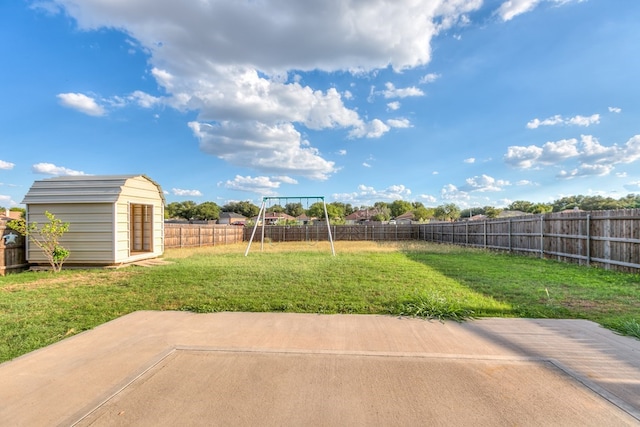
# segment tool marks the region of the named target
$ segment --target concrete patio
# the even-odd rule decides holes
[[[619,336],[587,320],[484,319],[458,323],[386,316],[273,313],[232,313],[136,312],[0,365],[0,424],[15,426],[87,425],[98,426],[129,425],[432,425],[521,426],[538,425],[577,426],[640,425],[640,340]]]

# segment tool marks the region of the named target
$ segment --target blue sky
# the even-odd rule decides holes
[[[16,1],[0,2],[0,86],[0,206],[19,206],[33,181],[61,175],[145,174],[162,185],[168,202],[191,200],[198,202],[260,201],[261,196],[319,196],[357,206],[401,199],[433,206],[452,202],[462,208],[485,206],[503,207],[516,200],[549,202],[568,195],[600,195],[619,198],[640,189],[640,2],[625,0],[402,0],[301,2],[297,0],[206,0],[177,2],[170,0],[133,0],[125,2],[94,0]]]

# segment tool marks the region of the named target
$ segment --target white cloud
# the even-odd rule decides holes
[[[504,21],[508,21],[517,16],[532,10],[544,1],[553,3],[557,5],[561,5],[572,2],[581,2],[586,0],[507,0],[501,4],[499,8],[496,10],[496,14],[500,16]]]
[[[404,98],[409,97],[424,96],[424,92],[420,89],[414,86],[405,88],[396,88],[393,83],[387,82],[385,85],[386,89],[380,93],[387,99],[392,98]]]
[[[462,202],[466,201],[470,199],[468,192],[458,189],[455,185],[451,184],[446,184],[441,190],[441,199],[443,200],[457,202]]]
[[[349,132],[349,137],[354,138],[359,138],[363,137],[370,138],[378,138],[390,130],[390,126],[389,126],[377,118],[367,123],[363,123]]]
[[[640,135],[636,135],[631,138],[622,146],[615,145],[611,146],[602,146],[594,136],[582,134],[580,144],[576,139],[562,140],[555,142],[547,142],[541,147],[532,145],[527,147],[517,146],[510,146],[504,158],[506,163],[518,168],[526,169],[539,166],[560,164],[567,160],[574,159],[578,162],[578,167],[570,171],[562,170],[557,176],[561,178],[569,178],[594,175],[603,176],[610,174],[616,164],[627,164],[640,160]]]
[[[462,191],[469,192],[477,192],[502,191],[503,187],[511,185],[509,181],[496,179],[490,176],[483,174],[483,175],[465,179],[465,185],[461,189]]]
[[[189,126],[200,141],[200,148],[205,152],[216,156],[238,166],[248,166],[264,171],[305,176],[312,179],[323,180],[336,171],[334,162],[323,159],[315,148],[303,146],[300,133],[296,131],[293,125],[287,123],[271,126],[257,122],[242,123],[238,122],[223,122],[215,126],[206,123],[190,122]]]
[[[571,125],[573,125],[588,127],[592,124],[598,124],[600,121],[600,114],[594,114],[590,116],[583,116],[579,115],[569,118],[564,118],[560,115],[556,115],[546,119],[542,120],[536,118],[526,124],[527,128],[531,129],[535,129],[541,126]]]
[[[361,184],[358,186],[357,191],[350,193],[333,194],[332,198],[336,200],[357,205],[371,205],[375,202],[389,200],[387,201],[404,200],[411,196],[411,190],[403,185],[393,185],[382,190],[378,190],[372,187]]]
[[[636,181],[633,181],[626,184],[623,187],[627,190],[631,192],[640,192],[640,180]]]
[[[577,145],[578,141],[575,139],[568,139],[555,142],[547,142],[541,147],[532,145],[527,147],[517,146],[508,147],[508,151],[505,157],[505,162],[516,167],[526,169],[543,165],[549,165],[559,163],[570,158],[580,156]]]
[[[580,115],[573,117],[566,120],[567,124],[587,127],[593,124],[598,124],[600,121],[600,114],[594,114],[588,117]]]
[[[61,105],[78,111],[91,116],[101,116],[105,114],[105,110],[102,106],[98,105],[94,98],[88,96],[80,93],[62,93],[57,95],[58,98]]]
[[[339,150],[337,153],[338,155],[343,156],[347,154],[347,150],[343,149]]]
[[[5,195],[0,194],[0,206],[9,207],[17,206],[20,204],[14,200],[13,200],[11,196]]]
[[[399,101],[388,102],[387,106],[389,110],[394,111],[399,109],[401,105]]]
[[[297,180],[287,176],[275,176],[271,178],[273,179],[272,180],[282,183],[287,184],[298,184],[298,182]]]
[[[38,163],[33,165],[32,166],[32,172],[34,173],[47,175],[58,176],[79,176],[88,175],[83,172],[70,169],[65,167],[57,166],[51,163]]]
[[[530,11],[534,9],[541,0],[509,0],[502,3],[496,12],[504,21],[508,21],[512,19],[516,16]]]
[[[409,120],[404,118],[402,119],[390,119],[386,121],[387,125],[393,128],[407,128],[412,127],[412,126]]]
[[[529,180],[520,180],[516,182],[515,185],[520,186],[532,186],[537,185],[537,184]]]
[[[613,165],[593,165],[583,164],[578,168],[574,169],[570,171],[563,170],[558,173],[557,177],[561,179],[570,179],[578,177],[597,176],[605,176],[610,174],[613,169]]]
[[[464,159],[464,163],[471,164],[475,163],[476,159],[472,157],[470,158]]]
[[[151,108],[161,103],[162,99],[148,94],[139,90],[134,92],[129,96],[129,100],[136,102],[140,106],[144,108]]]
[[[536,163],[543,151],[543,149],[537,146],[531,145],[526,147],[522,146],[511,146],[507,148],[507,153],[504,157],[505,162],[515,167],[525,169],[532,168]]]
[[[183,196],[198,197],[202,196],[202,193],[198,190],[188,190],[184,189],[172,188],[172,194],[178,196]]]
[[[398,71],[424,66],[431,61],[431,40],[441,32],[469,23],[468,14],[481,8],[482,0],[386,0],[375,2],[347,2],[336,0],[309,3],[292,0],[233,1],[215,0],[158,3],[150,1],[58,0],[82,30],[119,29],[140,49],[148,53],[152,76],[166,96],[157,98],[139,91],[134,92],[124,100],[148,108],[160,103],[184,111],[194,111],[199,115],[190,125],[203,150],[239,166],[252,168],[261,174],[282,173],[325,179],[335,171],[334,165],[311,147],[303,151],[297,129],[304,127],[315,130],[345,128],[352,138],[378,138],[390,129],[381,119],[373,117],[365,122],[356,110],[347,108],[343,101],[354,97],[350,91],[324,90],[302,85],[301,71],[372,73],[389,68]],[[102,115],[106,111],[93,99],[77,93],[76,98],[62,100],[69,106],[89,114]],[[390,97],[422,96],[422,91],[414,87],[396,89],[391,83],[383,94]],[[236,138],[235,134],[248,123],[252,138]],[[250,156],[247,149],[254,144],[258,145],[259,155]],[[281,142],[273,133],[286,133]],[[114,97],[107,104],[123,101]],[[437,75],[431,74],[426,80],[435,79]]]
[[[0,161],[0,169],[3,170],[10,170],[14,168],[15,164],[13,163],[1,160]]]
[[[422,77],[419,82],[421,84],[427,84],[435,82],[435,81],[441,77],[441,75],[439,74],[433,73],[429,73]]]
[[[422,194],[418,197],[426,202],[431,203],[436,203],[437,201],[437,200],[434,196],[426,194]]]
[[[366,162],[363,162],[362,165],[363,167],[370,168],[372,167],[372,165]]]
[[[608,111],[614,113],[621,113],[622,109],[618,107],[608,107]]]
[[[224,183],[225,188],[239,191],[252,192],[266,196],[272,196],[277,195],[276,191],[280,186],[281,182],[266,176],[259,176],[255,177],[247,176],[245,177],[238,175],[233,180],[229,180]]]

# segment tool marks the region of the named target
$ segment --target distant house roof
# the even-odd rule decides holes
[[[23,204],[73,203],[115,203],[119,198],[126,184],[135,185],[134,179],[140,177],[144,178],[152,183],[157,187],[159,196],[164,204],[165,200],[161,187],[154,181],[144,175],[83,175],[79,176],[69,176],[57,177],[35,181],[22,201]]]
[[[576,206],[577,207],[575,207],[571,209],[566,209],[562,211],[559,212],[562,214],[573,213],[580,212],[584,212],[584,211]]]
[[[221,212],[219,216],[220,219],[238,219],[242,220],[246,219],[246,217],[242,215],[235,212]]]
[[[304,213],[295,218],[296,220],[301,221],[309,221],[317,218],[313,217],[309,217]]]
[[[0,220],[11,221],[11,220],[20,219],[22,215],[22,212],[18,211],[11,211],[8,209],[0,211]]]
[[[403,214],[396,217],[395,219],[398,220],[405,220],[403,219],[413,220],[415,216],[413,211],[408,211]]]
[[[349,215],[345,217],[345,220],[359,221],[370,220],[374,216],[380,213],[380,210],[377,208],[373,208],[369,209],[364,209],[356,211]]]
[[[499,213],[497,217],[500,218],[504,218],[520,216],[531,215],[528,213],[516,210],[504,210]]]
[[[487,219],[487,216],[483,214],[476,214],[469,218],[470,221],[474,221]]]
[[[296,218],[283,212],[278,213],[272,212],[266,212],[263,217],[267,220],[295,220]],[[258,215],[251,218],[254,220],[258,219]]]

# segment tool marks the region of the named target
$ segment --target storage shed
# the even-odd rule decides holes
[[[111,266],[129,263],[160,256],[164,250],[164,208],[165,200],[161,187],[145,175],[114,175],[110,176],[66,176],[35,181],[22,203],[26,205],[28,223],[36,222],[40,225],[48,223],[45,212],[49,212],[62,221],[70,224],[69,229],[62,237],[60,244],[70,251],[70,256],[65,262],[65,266]],[[26,257],[30,264],[49,265],[45,255],[37,246],[27,242]]]

